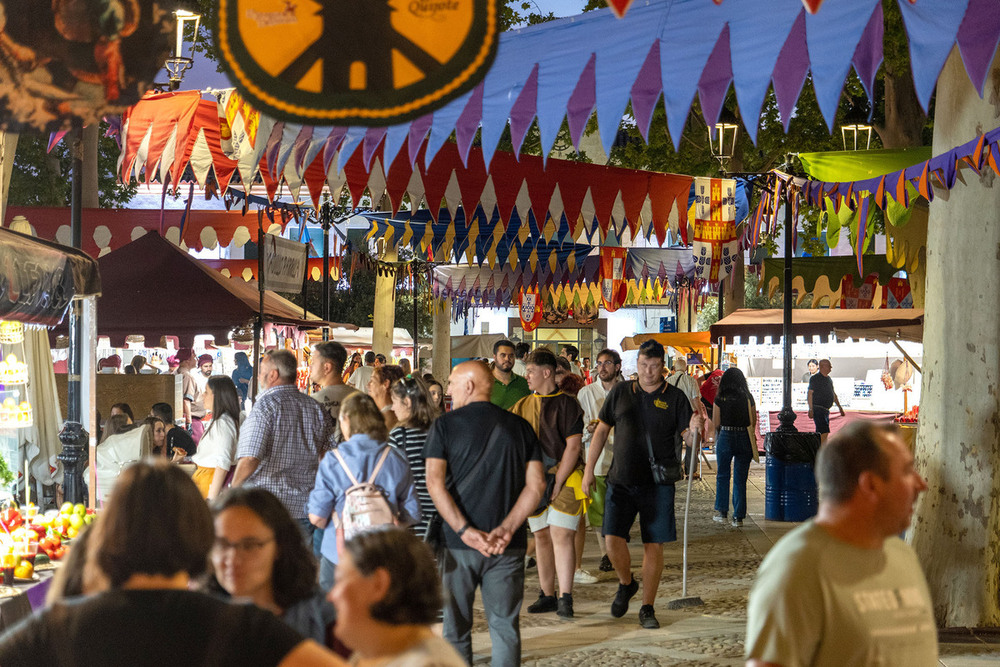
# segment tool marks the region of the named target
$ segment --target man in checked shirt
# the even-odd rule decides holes
[[[266,352],[259,368],[259,384],[262,391],[240,430],[236,468],[231,486],[247,485],[266,489],[275,495],[299,524],[311,545],[313,528],[307,517],[306,502],[313,487],[320,458],[332,443],[326,442],[324,417],[321,404],[296,388],[296,357],[286,349]]]

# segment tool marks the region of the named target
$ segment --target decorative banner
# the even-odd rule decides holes
[[[851,275],[844,276],[841,286],[841,295],[840,308],[845,309],[870,309],[873,303],[876,284],[877,284],[877,274],[870,274],[859,287],[854,287],[854,277]]]
[[[263,246],[264,254],[264,284],[266,289],[282,292],[301,292],[305,278],[308,255],[308,245],[285,239],[273,234],[265,234]]]
[[[600,251],[601,261],[601,292],[604,308],[609,312],[614,312],[624,304],[627,291],[627,286],[624,279],[624,274],[626,259],[626,249],[621,247],[601,247]]]
[[[231,80],[253,105],[283,120],[327,124],[389,125],[418,117],[440,107],[474,87],[483,78],[494,60],[498,39],[498,0],[414,0],[391,3],[387,0],[366,0],[357,3],[329,0],[296,3],[271,0],[219,0],[215,41]]]
[[[883,290],[883,307],[888,308],[913,308],[913,297],[910,284],[908,280],[903,278],[892,278]]]
[[[714,284],[726,278],[732,271],[738,249],[738,243],[735,230],[735,199],[736,181],[732,179],[695,178],[695,215],[693,251],[697,276]]]
[[[523,330],[527,332],[534,331],[542,319],[543,311],[541,298],[537,286],[530,287],[526,290],[522,289],[520,293],[519,302],[519,313]]]
[[[246,102],[234,88],[216,92],[220,133],[220,146],[225,156],[236,161],[242,178],[244,182],[252,182],[257,171],[275,122],[273,118],[263,115]]]

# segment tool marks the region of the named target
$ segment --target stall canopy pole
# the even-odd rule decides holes
[[[418,325],[418,299],[419,295],[418,288],[417,271],[411,268],[413,311],[413,357],[412,372],[415,377],[420,377],[419,368],[419,357],[418,340],[419,336]]]
[[[797,196],[790,191],[785,202],[784,241],[784,280],[783,305],[783,405],[778,417],[780,424],[777,430],[782,431],[797,431],[794,425],[796,416],[792,407],[792,272],[793,240],[792,197]]]
[[[263,329],[264,295],[264,255],[263,210],[258,210],[258,241],[257,245],[259,302],[258,316],[254,328],[254,358],[252,384],[251,386],[252,400],[256,401],[258,390],[258,377],[262,351],[261,346],[261,340]]]
[[[65,501],[81,504],[85,499],[82,473],[87,456],[88,434],[83,428],[82,392],[83,330],[83,304],[81,299],[73,299],[70,306],[67,399],[68,411],[67,420],[58,438],[64,447],[58,457],[63,466]],[[71,238],[73,247],[82,249],[83,145],[81,120],[75,119],[72,126],[71,173]]]
[[[330,254],[329,235],[332,224],[332,204],[328,195],[326,195],[321,211],[320,219],[323,232],[323,284],[322,295],[323,305],[322,312],[324,322],[330,322]],[[330,334],[329,326],[324,325],[322,332],[322,341],[328,341]]]

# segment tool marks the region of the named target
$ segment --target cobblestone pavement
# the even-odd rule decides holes
[[[694,667],[730,667],[743,664],[743,654],[748,590],[762,558],[773,543],[797,524],[769,522],[763,520],[764,465],[752,464],[748,486],[748,516],[742,529],[712,521],[716,481],[712,470],[705,469],[702,480],[693,483],[689,524],[687,596],[700,598],[702,604],[668,611],[667,603],[682,597],[682,533],[686,487],[678,486],[676,508],[679,540],[665,547],[665,564],[654,607],[662,628],[654,631],[640,628],[637,616],[642,591],[634,598],[626,616],[616,619],[609,614],[618,583],[614,573],[600,573],[597,537],[588,533],[583,568],[600,577],[596,584],[574,586],[575,620],[563,621],[553,613],[536,615],[521,611],[523,665],[545,667],[609,666],[624,667],[687,665]],[[950,667],[976,667],[1000,663],[1000,646],[971,641],[963,644],[941,644],[941,664]],[[485,615],[477,604],[473,632],[475,665],[489,664],[490,639]],[[527,570],[524,608],[536,599],[539,589],[536,570]],[[636,525],[631,545],[635,577],[640,580],[641,546]]]

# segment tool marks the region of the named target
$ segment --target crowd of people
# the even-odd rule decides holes
[[[156,404],[144,423],[150,427],[149,457],[123,471],[96,526],[82,535],[48,609],[0,637],[0,665],[28,664],[46,656],[60,664],[208,664],[213,644],[234,648],[221,664],[340,664],[350,654],[354,664],[459,665],[472,663],[473,602],[479,591],[492,640],[492,664],[517,666],[521,662],[519,615],[525,598],[525,567],[537,567],[540,590],[526,611],[574,619],[573,588],[598,579],[581,567],[587,532],[595,531],[602,555],[599,570],[616,573],[618,588],[609,606],[611,617],[623,618],[640,589],[628,544],[637,521],[641,541],[640,627],[659,628],[654,607],[667,543],[676,540],[675,485],[693,473],[702,442],[714,443],[717,464],[715,520],[743,526],[750,461],[757,458],[756,409],[744,376],[738,368],[710,372],[698,383],[679,357],[668,374],[664,347],[653,339],[638,350],[637,372],[627,380],[615,349],[599,350],[593,369],[579,362],[579,350],[565,345],[558,353],[501,339],[494,345],[492,360],[470,360],[455,366],[447,381],[450,409],[444,410],[444,386],[373,354],[349,356],[336,341],[316,344],[310,352],[312,396],[297,390],[297,358],[290,351],[265,352],[258,365],[259,391],[254,407],[244,417],[238,379],[213,374],[192,353],[179,354],[180,372],[185,375],[183,426],[175,425],[169,404]],[[824,456],[845,469],[818,477],[826,485],[818,523],[834,528],[796,531],[796,545],[767,558],[752,595],[748,655],[784,655],[801,593],[781,585],[782,558],[802,558],[839,537],[874,543],[893,534],[922,486],[909,458],[899,472],[910,495],[897,505],[897,521],[883,530],[863,532],[849,518],[868,518],[883,498],[856,483],[858,475],[896,465],[892,434],[865,431],[843,446],[836,438]],[[128,405],[114,405],[105,438],[137,426]],[[883,460],[855,451],[869,442],[889,451]],[[909,553],[894,546],[894,558],[906,566]],[[114,642],[94,624],[112,623]],[[189,476],[175,462],[194,464]]]

